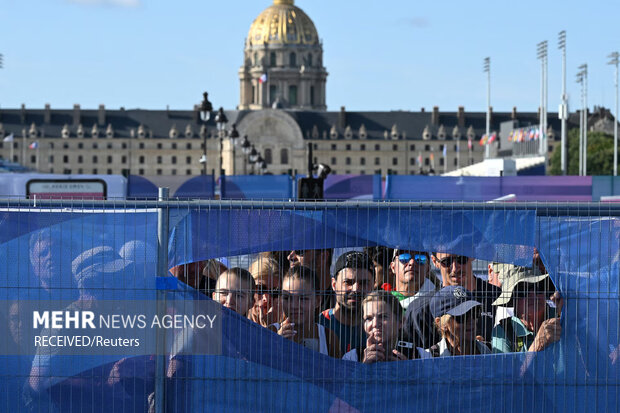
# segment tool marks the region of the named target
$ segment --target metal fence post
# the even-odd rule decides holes
[[[165,329],[158,329],[156,336],[156,347],[157,351],[156,358],[155,385],[155,411],[158,413],[164,413],[166,404],[165,393],[166,359],[165,352]],[[161,205],[158,209],[158,250],[157,277],[166,277],[168,269],[168,245],[169,223],[169,212],[168,205]],[[166,307],[166,290],[157,288],[157,312],[160,318],[165,313]],[[158,193],[158,202],[164,202],[168,201],[169,193],[169,188],[159,188]]]

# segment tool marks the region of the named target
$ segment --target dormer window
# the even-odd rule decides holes
[[[70,134],[70,132],[69,128],[67,124],[65,124],[62,129],[61,132],[61,136],[64,140],[65,139],[69,138]]]

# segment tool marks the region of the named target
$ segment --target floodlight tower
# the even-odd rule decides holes
[[[490,136],[490,91],[491,85],[490,62],[490,57],[485,57],[483,63],[483,70],[487,75],[487,100],[486,123],[486,137],[487,139],[485,151],[485,158],[489,158],[490,154],[490,147],[488,143],[488,140]]]
[[[559,110],[559,117],[561,121],[561,165],[562,175],[567,175],[567,153],[566,149],[567,130],[566,125],[568,117],[568,109],[566,89],[566,31],[563,30],[559,33],[558,46],[562,53],[562,89],[561,102]]]
[[[615,66],[615,76],[614,80],[615,86],[615,104],[614,127],[614,147],[613,170],[613,175],[617,177],[618,159],[618,121],[619,107],[618,84],[618,74],[620,59],[620,53],[616,51],[612,53],[608,56],[611,60],[607,63]]]

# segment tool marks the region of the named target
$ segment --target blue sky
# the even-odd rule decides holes
[[[549,111],[555,112],[560,99],[561,77],[561,56],[557,46],[557,33],[565,28],[568,38],[568,88],[572,110],[579,105],[579,87],[575,82],[576,67],[583,63],[589,64],[589,105],[614,106],[613,67],[606,64],[608,53],[620,49],[620,1],[517,1],[313,0],[297,0],[296,4],[312,18],[324,43],[324,63],[328,70],[327,101],[329,111],[344,106],[349,110],[417,110],[438,105],[440,110],[455,111],[460,104],[468,111],[483,111],[486,103],[486,79],[482,69],[483,58],[490,55],[492,68],[492,107],[502,112],[516,106],[521,111],[536,111],[539,104],[540,64],[536,57],[536,43],[549,40]],[[102,102],[109,108],[188,109],[200,101],[202,91],[207,90],[214,105],[232,109],[239,103],[238,70],[242,62],[244,39],[253,20],[273,0],[0,0],[0,53],[4,53],[4,69],[0,70],[0,108],[15,108],[24,103],[32,109],[50,103],[53,108],[68,108],[77,102],[84,108],[95,108]]]

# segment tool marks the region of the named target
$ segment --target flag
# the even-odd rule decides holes
[[[495,141],[497,136],[496,132],[493,132],[488,140],[488,142],[489,144]]]
[[[540,129],[537,128],[535,131],[535,137],[533,138],[538,139],[539,139],[540,135]]]
[[[268,74],[264,73],[260,76],[259,81],[259,83],[266,83],[268,78],[267,79],[267,75]]]
[[[418,159],[418,165],[421,166],[422,166],[422,156],[423,155],[419,154]]]
[[[14,134],[12,133],[10,134],[3,139],[3,142],[13,142],[14,140]]]
[[[480,140],[479,143],[480,146],[484,146],[487,142],[487,136],[485,133],[484,136],[483,134]]]
[[[520,129],[519,132],[519,142],[523,142],[524,140],[524,136],[525,134],[524,129]]]
[[[470,151],[473,147],[472,141],[470,137],[468,137],[468,148]]]
[[[533,140],[535,135],[535,132],[533,128],[532,127],[529,131],[529,139],[527,140]]]
[[[514,133],[516,131],[511,131],[508,136],[508,142],[512,142]]]
[[[434,153],[431,153],[430,156],[430,161],[433,162],[434,160]]]
[[[443,157],[445,158],[447,155],[447,145],[444,145],[443,148]]]
[[[36,141],[32,143],[29,146],[30,149],[37,149],[38,147],[38,142]]]

